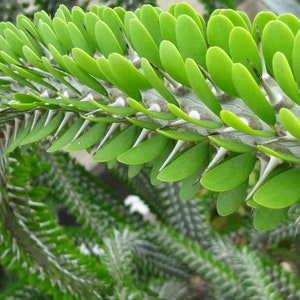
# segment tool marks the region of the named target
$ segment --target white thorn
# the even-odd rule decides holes
[[[45,98],[49,98],[49,93],[46,89],[44,92],[40,94],[40,97]]]
[[[56,113],[56,111],[54,110],[49,110],[48,113],[46,121],[44,125],[44,127],[49,123],[52,118]]]
[[[92,93],[88,93],[84,98],[79,101],[83,101],[81,102],[92,100],[90,99],[94,100],[94,97]]]
[[[109,106],[124,107],[126,106],[126,101],[123,97],[119,96],[120,97],[117,97],[115,101],[113,103],[109,104]]]
[[[200,120],[201,118],[200,114],[197,110],[193,109],[190,111],[189,111],[188,115],[195,120]]]
[[[132,147],[133,148],[137,146],[140,142],[144,140],[144,139],[150,131],[149,129],[144,128],[141,132],[139,136]]]
[[[205,174],[218,163],[223,159],[228,152],[228,150],[222,147],[220,147],[217,151],[217,152],[212,160],[206,168],[202,174],[202,176]]]
[[[178,126],[188,123],[186,120],[180,119],[178,120],[177,120],[168,124],[169,127],[172,126],[170,127],[174,126]]]
[[[12,125],[8,124],[5,124],[5,130],[3,130],[3,132],[5,139],[5,148],[6,148],[8,144],[9,138],[11,134],[12,129]]]
[[[56,131],[54,135],[53,139],[55,139],[65,125],[73,114],[72,112],[66,112],[64,117],[60,125]]]
[[[34,117],[30,130],[30,132],[33,130],[41,114],[41,112],[37,110],[35,110],[34,113]]]
[[[275,167],[283,162],[281,159],[271,156],[269,162],[267,162],[264,160],[265,159],[259,158],[261,163],[260,174],[259,179],[253,188],[247,196],[246,201],[247,201],[251,198],[267,177]]]
[[[13,138],[15,142],[16,138],[21,122],[22,121],[18,118],[15,118],[14,121],[15,125],[14,126],[14,136]]]
[[[157,103],[152,103],[148,109],[150,111],[157,112],[161,112],[162,111],[160,105]]]
[[[97,152],[101,147],[109,138],[114,131],[120,126],[120,123],[113,123],[102,140],[101,141],[97,148],[96,148],[95,152]]]
[[[73,138],[71,142],[73,142],[83,131],[90,123],[90,122],[89,120],[85,120],[76,134]]]
[[[181,140],[178,140],[176,144],[171,153],[170,153],[168,157],[160,168],[159,171],[160,172],[161,172],[163,168],[167,165],[174,156],[182,147],[186,142]]]

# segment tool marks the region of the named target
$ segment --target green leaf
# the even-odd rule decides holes
[[[53,29],[60,43],[70,52],[73,47],[73,43],[69,33],[69,31],[67,23],[60,18],[56,17],[53,20]]]
[[[190,142],[199,142],[205,140],[203,139],[207,139],[205,137],[195,132],[187,131],[166,130],[161,130],[157,129],[157,132],[167,137],[172,139],[185,141]]]
[[[63,118],[63,113],[59,112],[56,116],[51,119],[48,124],[45,124],[47,119],[47,114],[45,113],[38,122],[31,132],[24,138],[20,144],[23,145],[36,142],[41,140],[44,138],[49,136],[53,131],[57,129],[59,125],[60,125]]]
[[[273,57],[276,52],[282,52],[285,56],[291,67],[292,65],[292,55],[294,43],[294,37],[293,33],[288,26],[284,23],[278,20],[274,21],[270,21],[265,27],[262,36],[262,48],[268,72],[272,75],[273,73],[273,66],[272,68]],[[273,37],[276,36],[276,38]]]
[[[167,12],[164,12],[159,15],[159,20],[161,32],[163,39],[171,42],[175,45],[177,45],[176,32],[175,28],[176,26],[176,18],[171,14]]]
[[[298,119],[289,109],[285,108],[281,108],[279,112],[280,120],[282,124],[289,133],[295,137],[300,140],[300,122]]]
[[[94,49],[93,50],[93,45],[90,43],[88,43],[84,36],[78,27],[73,23],[69,22],[68,25],[69,34],[70,36],[74,47],[80,48],[86,52],[90,55],[93,55]]]
[[[161,42],[162,38],[161,33],[159,21],[159,15],[157,11],[153,6],[147,4],[142,6],[139,17],[140,20],[148,31],[157,45]]]
[[[178,82],[186,86],[190,86],[187,76],[186,72],[183,58],[178,50],[175,45],[174,45],[169,41],[165,40],[161,42],[159,49],[159,56],[165,71]]]
[[[275,79],[280,87],[286,94],[289,98],[295,102],[295,103],[300,104],[300,94],[299,89],[295,80],[289,63],[285,56],[285,55],[280,52],[276,52],[273,57],[273,63],[272,65]]]
[[[234,26],[230,20],[226,17],[222,15],[215,15],[211,17],[210,18],[208,22],[207,29],[208,42],[210,46],[210,47],[217,46],[221,48],[224,52],[228,54],[230,53],[229,46],[229,37],[231,32],[234,27]]]
[[[107,95],[107,91],[106,90],[101,83],[91,76],[78,66],[78,65],[73,59],[66,55],[65,55],[61,58],[63,59],[63,63],[67,68],[72,75],[76,77],[84,84],[85,84],[94,90],[98,92],[103,95]]]
[[[295,168],[285,172],[275,177],[266,183],[257,190],[253,197],[254,201],[263,206],[268,208],[279,209],[289,207],[300,199],[300,168]]]
[[[249,32],[243,28],[239,27],[235,27],[231,32],[229,40],[229,44],[230,54],[233,62],[238,62],[243,64],[248,70],[251,74],[254,79],[259,83],[259,79],[256,74],[253,68],[261,74],[262,74],[262,65],[260,56],[258,48],[253,38]]]
[[[247,180],[240,185],[228,191],[218,193],[217,204],[217,210],[218,214],[222,216],[226,216],[235,212],[241,204],[242,204],[246,197],[248,185],[248,180]]]
[[[84,119],[79,118],[59,137],[57,138],[47,150],[47,152],[54,152],[59,150],[63,148],[70,143],[80,129],[83,124],[84,120]]]
[[[260,12],[255,16],[252,29],[252,34],[255,39],[257,41],[261,39],[263,31],[265,27],[270,21],[278,19],[277,18],[277,16],[272,12],[267,11],[264,11]],[[258,31],[258,37],[256,31]]]
[[[120,154],[128,150],[133,144],[136,139],[137,129],[135,126],[130,126],[130,127],[122,131],[115,135],[102,146],[93,157],[94,160],[98,162],[107,162],[115,160]]]
[[[200,143],[189,148],[183,151],[164,168],[158,175],[158,179],[162,181],[176,181],[184,179],[196,172],[201,166],[208,156],[208,142],[203,142],[205,143]]]
[[[79,48],[73,48],[72,50],[72,54],[77,64],[86,72],[97,78],[104,80],[106,79],[102,72],[100,70],[97,66],[97,64],[94,58],[81,49]]]
[[[293,50],[292,55],[292,67],[294,76],[297,82],[298,86],[300,86],[300,33],[299,31],[295,37]]]
[[[207,67],[212,79],[217,86],[230,95],[234,96],[238,96],[238,94],[232,80],[232,71],[233,63],[229,56],[227,55],[225,51],[218,47],[210,47],[207,52],[206,60],[207,62]],[[220,66],[222,66],[222,72],[220,72]]]
[[[247,125],[246,123],[233,113],[229,111],[222,110],[220,114],[221,118],[224,122],[224,123],[233,128],[234,128],[239,131],[252,135],[264,137],[271,137],[275,135],[275,132],[271,131],[268,131],[256,130]]]
[[[284,208],[285,209],[273,209],[261,207],[257,208],[255,213],[254,220],[254,226],[257,230],[262,231],[267,231],[272,229],[279,225],[284,219],[286,217],[288,209]]]
[[[284,150],[275,150],[269,147],[267,147],[263,145],[257,145],[256,148],[261,151],[267,154],[278,158],[284,161],[296,163],[300,163],[300,157],[290,153],[288,149]]]
[[[169,139],[162,135],[157,134],[157,135],[143,142],[131,149],[125,152],[118,156],[117,160],[123,163],[131,165],[132,164],[142,164],[153,161],[157,156],[159,156],[168,143]]]
[[[276,121],[275,113],[271,105],[268,101],[260,88],[255,80],[245,66],[239,63],[235,63],[232,68],[232,77],[234,85],[239,95],[247,106],[263,121],[270,125],[274,125]]]
[[[237,29],[239,26],[240,28],[249,29],[247,24],[244,19],[239,13],[239,12],[232,9],[221,9],[219,16],[220,15],[227,17]]]
[[[204,68],[206,69],[206,61],[205,56],[206,58],[207,45],[202,33],[195,21],[190,17],[186,15],[180,15],[176,22],[176,35],[177,45],[178,49],[184,60],[188,58],[192,59]]]
[[[142,23],[138,20],[133,18],[129,22],[130,35],[132,42],[134,48],[139,55],[140,57],[144,57],[153,64],[158,67],[162,67],[162,65],[160,59],[158,47],[150,34]]]
[[[254,167],[256,159],[256,156],[254,152],[249,152],[241,154],[229,159],[210,170],[201,178],[200,183],[207,188],[211,190],[220,192],[227,191],[231,190],[242,184],[243,182],[247,180]]]
[[[66,149],[66,150],[70,152],[75,151],[85,150],[91,147],[101,140],[101,138],[104,135],[107,128],[107,124],[105,123],[97,123],[92,126],[94,127],[89,128],[88,131],[78,138],[73,141]]]
[[[202,102],[213,112],[218,116],[221,110],[221,106],[218,99],[217,98],[213,93],[205,78],[203,74],[194,60],[188,58],[185,62],[186,71],[188,78],[188,79],[193,90],[197,96],[200,100]]]
[[[158,73],[154,70],[150,63],[145,58],[141,58],[141,65],[145,75],[147,79],[154,89],[156,89],[164,98],[166,100],[171,103],[176,104],[177,104],[177,101],[173,94],[170,92],[164,84],[163,78],[159,77]]]
[[[254,150],[254,148],[241,142],[233,140],[229,140],[213,136],[209,136],[208,138],[217,145],[226,149],[232,152],[241,153],[250,152]]]
[[[122,82],[122,85],[126,85],[128,91],[132,93],[128,95],[133,97],[138,94],[140,90],[150,89],[151,86],[148,81],[144,74],[138,71],[126,58],[121,55],[117,53],[113,53],[109,55],[108,60],[111,70],[113,74],[117,80]]]
[[[290,28],[294,35],[296,35],[300,29],[300,20],[294,15],[290,13],[282,13],[284,14],[280,14],[277,19],[281,21],[287,25]]]
[[[96,23],[95,28],[95,32],[97,32],[96,37],[96,41],[97,41],[100,52],[106,57],[107,57],[112,53],[116,53],[124,55],[124,52],[113,32],[107,24],[100,20]]]

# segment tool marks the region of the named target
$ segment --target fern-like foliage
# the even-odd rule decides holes
[[[133,12],[119,7],[92,6],[87,13],[77,6],[70,10],[62,4],[52,18],[42,11],[35,14],[33,21],[21,14],[15,23],[1,22],[0,30],[0,261],[7,280],[3,284],[1,299],[195,299],[203,296],[212,299],[299,299],[300,283],[297,275],[299,247],[298,228],[299,205],[299,81],[299,20],[291,14],[276,16],[269,12],[259,13],[252,24],[244,13],[231,10],[215,10],[207,22],[186,3],[176,3],[166,12],[146,4]],[[155,217],[152,222],[128,211],[122,198],[70,158],[67,153],[87,149],[96,162],[105,162],[112,171],[132,192],[141,198]],[[56,213],[59,208],[65,209],[77,219],[73,227],[64,227]],[[251,225],[253,209],[255,228],[268,232],[256,232]],[[280,266],[281,261],[293,269],[288,272]],[[231,226],[219,226],[225,219]],[[216,217],[216,212],[225,218]]]

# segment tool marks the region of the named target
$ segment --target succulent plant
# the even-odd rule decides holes
[[[215,10],[207,23],[187,3],[175,3],[165,13],[159,8],[146,5],[132,12],[119,7],[91,6],[89,13],[76,6],[71,11],[62,5],[52,18],[43,11],[35,13],[33,21],[23,15],[17,16],[16,25],[6,21],[0,24],[0,126],[1,130],[0,143],[0,261],[12,268],[18,267],[22,256],[24,269],[18,272],[21,278],[29,277],[29,283],[39,282],[39,289],[46,291],[52,285],[51,296],[59,300],[63,293],[66,299],[107,299],[112,282],[116,283],[114,299],[126,299],[128,289],[135,293],[132,281],[126,281],[127,268],[118,272],[115,261],[106,256],[98,265],[95,257],[81,257],[78,250],[57,224],[48,207],[40,200],[47,192],[37,184],[44,175],[51,192],[62,198],[82,223],[93,231],[97,240],[117,221],[137,228],[143,222],[123,211],[120,199],[106,198],[96,205],[88,199],[104,191],[95,187],[92,178],[80,183],[76,176],[82,172],[51,153],[88,150],[96,162],[107,163],[110,168],[120,164],[128,166],[127,175],[133,181],[139,178],[139,190],[148,200],[159,217],[181,233],[160,229],[146,233],[147,243],[125,231],[113,231],[103,246],[109,254],[124,253],[124,264],[130,265],[133,259],[132,248],[149,262],[141,268],[157,268],[160,258],[167,264],[159,272],[175,275],[183,281],[198,272],[214,285],[223,284],[214,294],[217,299],[221,292],[225,299],[251,299],[251,290],[229,289],[237,285],[239,273],[255,285],[254,274],[263,280],[267,271],[277,280],[274,288],[266,279],[263,289],[256,291],[261,299],[278,299],[278,290],[298,299],[298,282],[288,292],[280,287],[281,271],[273,266],[267,269],[268,262],[256,261],[255,255],[246,247],[241,250],[232,250],[229,244],[212,233],[215,242],[206,244],[205,235],[209,227],[204,226],[194,198],[200,196],[201,202],[216,197],[217,212],[223,216],[233,214],[243,203],[255,210],[254,227],[260,230],[269,230],[284,222],[292,222],[292,227],[279,227],[285,237],[297,233],[300,168],[300,122],[299,118],[300,92],[300,21],[290,13],[277,16],[270,12],[262,12],[251,22],[245,13],[227,9]],[[229,268],[222,258],[221,249],[237,253]],[[245,257],[253,262],[251,270],[238,266]],[[182,217],[173,218],[175,207],[182,207]],[[102,228],[97,226],[97,216],[106,220]],[[153,255],[158,247],[164,248],[162,256]],[[85,203],[80,200],[85,191],[88,195]],[[156,192],[163,189],[161,202]],[[142,293],[137,292],[137,299],[145,299]],[[108,213],[104,212],[111,204],[114,208]],[[201,257],[202,267],[194,262]],[[82,231],[80,238],[89,233]]]

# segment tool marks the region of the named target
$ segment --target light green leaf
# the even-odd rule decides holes
[[[162,67],[162,65],[160,59],[158,47],[150,34],[142,23],[138,20],[134,18],[129,21],[129,23],[130,37],[134,48],[137,53],[138,53],[140,57],[144,57],[150,62],[156,66],[158,67]]]
[[[294,43],[294,34],[286,24],[278,20],[274,21],[270,21],[265,27],[263,31],[262,38],[262,46],[263,54],[265,59],[267,70],[273,75],[273,66],[272,68],[273,57],[276,52],[282,52],[286,57],[291,67],[292,64],[292,55]],[[276,38],[273,37],[276,36]]]
[[[256,81],[259,83],[259,79],[254,71],[253,67],[262,75],[262,65],[260,56],[258,48],[253,38],[249,32],[245,29],[240,27],[235,27],[231,32],[229,40],[229,44],[230,54],[233,62],[238,62],[243,64],[248,70]]]
[[[196,172],[201,166],[208,156],[208,143],[204,142],[205,143],[200,143],[189,148],[183,151],[164,168],[158,175],[158,179],[162,181],[176,181],[184,179]]]
[[[217,98],[213,93],[206,80],[203,74],[194,60],[188,58],[185,62],[186,71],[188,78],[188,79],[193,90],[200,100],[202,102],[213,112],[218,116],[221,110],[221,106]]]
[[[285,108],[281,108],[279,112],[280,120],[282,124],[289,133],[295,137],[300,140],[300,122],[298,119],[289,109]]]
[[[143,58],[141,60],[141,65],[145,75],[147,79],[154,89],[155,89],[169,102],[177,105],[177,101],[173,94],[170,92],[164,84],[163,78],[159,77],[158,72],[156,72],[148,61],[147,59]]]
[[[208,138],[217,145],[226,149],[232,152],[241,153],[249,152],[254,150],[254,148],[241,142],[233,140],[229,140],[213,136],[209,136]]]
[[[293,154],[289,152],[288,148],[286,151],[287,152],[275,150],[269,147],[267,147],[263,145],[256,145],[257,149],[267,154],[278,158],[284,161],[296,163],[300,163],[300,157]]]
[[[300,104],[300,94],[299,89],[295,80],[289,63],[284,54],[280,52],[276,52],[273,57],[273,64],[272,64],[274,75],[275,78],[280,87],[286,94],[292,100],[298,104]]]
[[[222,192],[231,190],[242,184],[243,182],[247,180],[254,167],[256,157],[254,152],[249,152],[241,154],[229,159],[210,170],[201,178],[200,183],[207,188],[214,191],[218,191]]]
[[[177,48],[169,41],[165,40],[161,42],[159,49],[159,56],[165,71],[178,82],[186,86],[190,86],[187,76],[186,72],[183,58]]]
[[[254,201],[263,206],[268,208],[279,209],[289,207],[300,199],[300,168],[295,168],[285,172],[275,177],[259,188],[253,197]]]
[[[164,12],[159,15],[159,20],[161,32],[163,39],[172,42],[175,46],[177,45],[176,32],[175,28],[176,26],[176,19],[173,15],[168,12]]]
[[[185,141],[190,142],[199,142],[205,140],[203,139],[207,139],[205,137],[197,133],[189,131],[185,131],[167,130],[161,130],[157,129],[157,132],[167,137],[172,139]]]
[[[255,80],[245,66],[239,63],[235,63],[232,68],[232,77],[234,85],[239,95],[245,103],[259,118],[265,122],[270,125],[274,125],[276,121],[275,113],[271,105],[268,101]]]
[[[217,86],[230,95],[234,96],[238,96],[238,94],[232,80],[232,71],[233,63],[229,56],[227,55],[225,51],[218,47],[210,47],[207,52],[206,60],[207,62],[207,67],[212,79]],[[220,66],[222,66],[222,72],[220,72]]]
[[[202,33],[195,21],[187,15],[182,15],[177,18],[176,24],[176,35],[177,45],[178,49],[184,60],[188,58],[192,59],[204,68],[206,69],[206,57],[207,45]]]
[[[231,32],[234,27],[234,26],[230,20],[225,16],[218,14],[220,15],[215,15],[211,17],[210,18],[208,22],[207,28],[207,32],[208,40],[210,47],[217,46],[221,48],[223,50],[228,54],[230,53],[229,46],[229,37]]]

